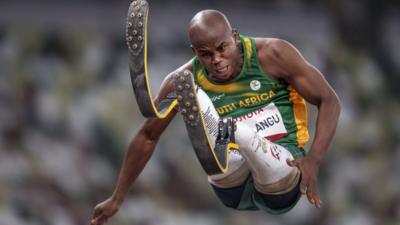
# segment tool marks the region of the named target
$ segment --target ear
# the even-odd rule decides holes
[[[194,45],[190,45],[191,48],[194,55],[197,55],[196,49],[192,46]]]
[[[239,34],[238,30],[234,28],[233,30],[232,28],[232,37],[234,38],[235,44],[239,42]]]

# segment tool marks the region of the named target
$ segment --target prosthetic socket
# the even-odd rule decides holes
[[[250,172],[253,177],[255,185],[257,190],[263,193],[274,193],[279,194],[287,192],[296,185],[299,175],[298,169],[288,166],[286,160],[294,158],[290,152],[282,146],[275,144],[260,136],[253,130],[244,123],[236,122],[235,140],[239,147],[239,151],[234,150],[230,151],[230,155],[228,165],[228,169],[226,173],[209,176],[209,182],[221,188],[226,188],[238,186],[244,182]],[[208,97],[200,88],[198,94],[202,112],[205,115],[207,127],[214,127],[214,130],[210,133],[214,141],[218,135],[217,131],[221,130],[221,126],[227,125],[228,120],[220,118]],[[216,129],[216,124],[219,122],[218,130]]]

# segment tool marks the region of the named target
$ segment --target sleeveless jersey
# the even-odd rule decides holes
[[[230,81],[222,83],[218,83],[208,79],[207,72],[196,56],[192,61],[194,76],[196,84],[203,89],[210,98],[218,113],[222,117],[232,117],[238,123],[244,123],[252,128],[255,132],[271,141],[281,144],[295,145],[301,148],[306,144],[309,138],[307,126],[307,111],[305,101],[286,81],[273,79],[263,71],[258,60],[254,38],[240,35],[240,39],[243,47],[243,65],[240,74]]]

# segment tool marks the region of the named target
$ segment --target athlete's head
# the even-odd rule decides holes
[[[242,65],[242,55],[237,31],[232,30],[231,26],[224,14],[216,10],[203,10],[196,14],[192,19],[189,26],[189,36],[193,51],[200,61],[205,67],[210,77],[215,80],[221,82],[230,80],[239,73],[240,73]]]

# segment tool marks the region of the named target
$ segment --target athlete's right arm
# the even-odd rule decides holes
[[[165,119],[151,118],[146,119],[139,131],[133,138],[130,143],[127,151],[125,155],[115,189],[112,195],[106,200],[95,207],[93,217],[91,223],[93,225],[98,225],[103,224],[118,211],[131,185],[141,172],[153,153],[156,145],[161,134],[168,125],[176,113],[175,111]]]
[[[131,185],[141,172],[153,153],[159,138],[178,111],[174,108],[169,116],[164,119],[152,118],[147,118],[136,135],[132,139],[124,158],[116,186],[112,195],[107,199],[99,204],[95,207],[93,216],[91,221],[91,225],[101,225],[103,224],[118,211]],[[172,80],[172,73],[167,76],[162,85],[158,96],[155,100],[156,105],[169,94],[174,91]],[[186,64],[183,66],[177,70],[190,69],[190,64]]]

